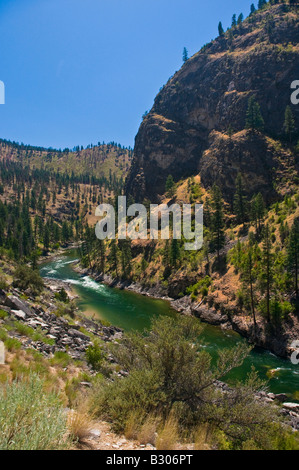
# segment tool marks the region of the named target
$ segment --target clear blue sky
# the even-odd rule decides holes
[[[0,0],[0,80],[4,81],[6,88],[6,105],[0,105],[0,137],[34,145],[61,148],[92,143],[114,141],[132,147],[144,111],[151,108],[157,92],[173,73],[181,67],[183,46],[187,46],[190,56],[217,35],[217,23],[221,20],[225,29],[230,25],[233,13],[248,15],[252,0]]]

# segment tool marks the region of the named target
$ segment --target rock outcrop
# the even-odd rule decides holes
[[[55,305],[50,302],[43,301],[37,306],[33,300],[21,300],[19,291],[15,290],[9,296],[3,291],[0,292],[0,309],[7,312],[11,321],[17,320],[32,329],[43,333],[45,339],[53,341],[35,341],[30,338],[23,337],[22,334],[11,329],[7,334],[20,340],[24,349],[32,348],[39,351],[49,357],[57,351],[67,352],[74,359],[83,359],[87,349],[92,343],[91,338],[96,337],[105,342],[111,342],[122,337],[122,330],[113,326],[104,326],[98,321],[94,321],[86,317],[78,311],[76,313],[76,319],[71,324],[65,317],[60,317],[55,314]],[[53,287],[57,289],[59,281],[53,281]],[[49,297],[54,290],[56,289],[51,289],[48,293]],[[4,321],[0,319],[0,326]],[[60,283],[60,288],[65,284]],[[51,281],[47,281],[48,286]]]
[[[159,200],[159,195],[164,194],[166,178],[170,174],[177,180],[201,172],[203,186],[209,187],[219,173],[219,181],[226,197],[231,198],[231,183],[240,169],[251,181],[258,175],[257,185],[249,186],[251,192],[261,190],[270,197],[273,190],[271,175],[268,170],[272,163],[271,148],[266,140],[246,135],[232,144],[229,153],[217,153],[225,139],[220,135],[226,133],[230,127],[236,134],[244,129],[249,96],[255,95],[260,105],[265,124],[265,134],[277,138],[282,131],[286,106],[291,105],[295,120],[299,129],[299,107],[290,104],[291,84],[294,80],[299,80],[299,32],[298,9],[292,9],[286,5],[269,5],[267,9],[260,11],[209,44],[187,61],[181,69],[168,82],[157,96],[153,108],[143,121],[136,138],[133,162],[127,181],[126,188],[128,194],[132,194],[138,202],[147,197],[153,202]]]

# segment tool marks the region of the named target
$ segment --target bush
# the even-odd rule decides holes
[[[187,288],[186,291],[187,294],[191,294],[192,299],[195,300],[199,294],[203,297],[205,297],[208,295],[209,289],[212,284],[212,280],[210,276],[206,276],[197,283]]]
[[[55,293],[55,298],[60,301],[65,303],[69,303],[69,298],[67,293],[64,288],[61,288],[59,292]]]
[[[8,337],[4,342],[6,349],[10,352],[15,352],[18,350],[20,350],[22,345],[21,342],[14,338]]]
[[[98,343],[95,342],[91,347],[90,345],[86,351],[86,359],[88,364],[95,370],[100,370],[104,357],[103,358],[103,353]]]
[[[4,276],[0,274],[0,289],[5,290],[8,288],[8,285]]]
[[[118,378],[111,382],[104,382],[94,389],[91,399],[90,405],[95,414],[112,423],[115,432],[139,435],[143,427],[147,435],[149,426],[146,422],[148,416],[159,416],[164,424],[159,435],[159,449],[172,449],[180,436],[194,436],[195,431],[207,423],[213,423],[214,433],[214,444],[224,448],[241,449],[243,444],[249,441],[260,449],[275,449],[275,433],[271,431],[273,423],[277,422],[277,429],[281,429],[277,412],[272,406],[256,400],[255,395],[258,390],[263,390],[265,385],[253,370],[244,384],[237,384],[231,393],[223,394],[218,389],[216,383],[221,380],[234,368],[240,366],[250,349],[243,341],[231,350],[220,350],[218,360],[214,365],[210,356],[200,345],[198,338],[202,328],[197,319],[177,316],[173,318],[165,317],[154,320],[151,331],[145,334],[129,333],[113,352],[121,367],[130,372],[126,378]],[[174,421],[180,425],[174,426]]]
[[[43,382],[35,375],[31,375],[28,381],[20,382],[15,382],[0,387],[0,450],[59,450],[69,448],[69,439],[67,436],[67,418],[60,402],[55,394],[45,394],[43,388]]]
[[[14,277],[13,286],[18,288],[22,290],[26,290],[29,289],[33,295],[37,295],[41,293],[43,289],[44,285],[43,281],[37,270],[34,270],[29,267],[25,265],[21,265],[16,268],[14,273]]]

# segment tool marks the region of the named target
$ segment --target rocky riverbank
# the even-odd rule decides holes
[[[26,349],[29,348],[37,350],[47,356],[53,355],[55,352],[60,351],[68,353],[74,359],[83,359],[87,349],[92,343],[92,339],[96,338],[106,342],[112,342],[122,337],[122,330],[116,327],[110,326],[105,326],[99,321],[95,321],[85,317],[77,308],[70,313],[74,317],[71,321],[62,316],[57,315],[57,304],[55,301],[55,294],[63,287],[64,289],[68,287],[66,283],[59,281],[45,280],[46,287],[38,301],[29,297],[24,300],[24,296],[19,290],[11,288],[9,291],[0,290],[0,310],[7,313],[6,319],[0,319],[0,325],[7,320],[7,315],[10,320],[20,322],[34,331],[39,332],[42,339],[38,341],[35,341],[18,330],[8,330],[8,335],[19,340],[22,344],[22,348]],[[71,292],[69,301],[74,297]]]

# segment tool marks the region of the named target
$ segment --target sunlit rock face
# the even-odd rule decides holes
[[[231,198],[232,182],[240,169],[248,180],[257,175],[258,179],[248,189],[250,193],[260,190],[270,195],[273,190],[271,175],[268,170],[278,165],[278,155],[269,139],[247,133],[236,134],[245,128],[247,106],[249,97],[255,95],[260,105],[265,124],[265,134],[275,139],[281,135],[286,105],[290,104],[299,130],[299,106],[291,103],[291,83],[299,78],[299,24],[297,11],[284,5],[275,5],[248,19],[240,26],[209,44],[187,61],[181,69],[170,79],[157,96],[152,110],[144,119],[137,134],[133,162],[126,184],[126,191],[140,202],[146,197],[155,203],[164,192],[166,179],[170,173],[176,180],[201,172],[203,186],[208,187],[215,181],[221,184],[225,198]],[[229,128],[234,131],[229,143],[226,138]]]

